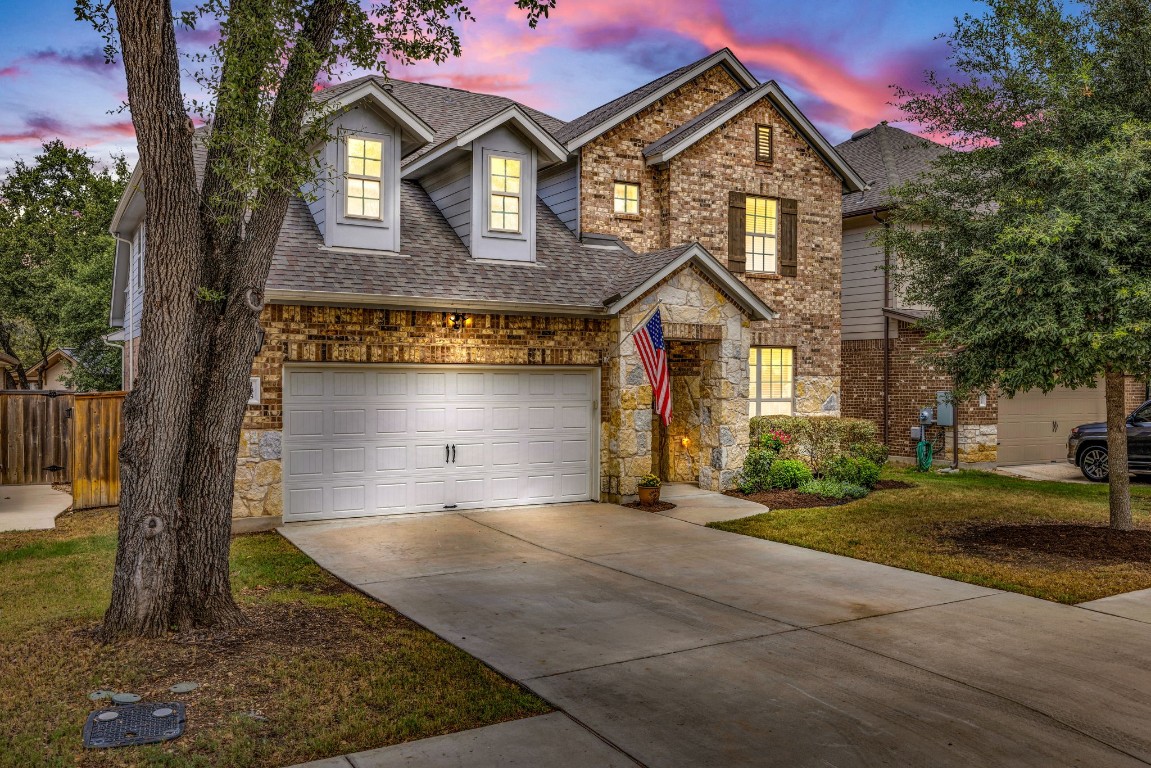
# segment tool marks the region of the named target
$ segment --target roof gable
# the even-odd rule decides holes
[[[763,99],[767,99],[815,150],[829,167],[840,177],[846,191],[860,192],[867,186],[854,168],[841,157],[837,151],[787,96],[775,81],[770,81],[748,91],[730,96],[681,126],[645,147],[643,153],[649,166],[665,162],[707,136]]]
[[[742,87],[749,89],[757,87],[759,82],[734,55],[729,49],[724,48],[688,65],[675,70],[580,116],[569,122],[556,132],[556,137],[573,151],[634,115],[653,103],[717,65],[724,67]]]
[[[867,183],[867,187],[860,191],[845,194],[843,200],[843,217],[884,210],[891,207],[890,191],[927,173],[936,159],[951,149],[883,122],[873,128],[859,131],[849,140],[836,146],[839,153]]]
[[[367,102],[394,120],[401,130],[401,141],[404,154],[408,154],[433,141],[435,134],[433,128],[393,95],[391,89],[373,79],[369,78],[326,98],[316,100],[334,110],[346,109],[360,102]]]

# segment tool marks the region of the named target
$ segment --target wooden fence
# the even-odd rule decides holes
[[[121,435],[121,409],[125,392],[79,394],[21,390],[0,391],[0,484],[72,483],[75,510],[118,504],[119,495],[119,468],[118,453]]]

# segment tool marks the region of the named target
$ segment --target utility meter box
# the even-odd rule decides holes
[[[925,439],[924,430],[926,429],[922,426],[914,426],[910,428],[910,437],[911,441],[918,442]]]
[[[922,426],[929,425],[934,423],[933,409],[929,406],[920,409],[918,417],[919,424]]]
[[[937,424],[942,427],[953,427],[955,424],[955,408],[950,392],[937,392],[936,419]]]

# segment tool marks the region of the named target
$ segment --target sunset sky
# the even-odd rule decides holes
[[[566,120],[714,50],[728,45],[761,80],[776,79],[832,142],[843,140],[854,130],[886,119],[898,123],[901,114],[892,105],[891,83],[919,86],[924,69],[945,69],[945,45],[934,37],[951,29],[953,16],[982,10],[973,0],[813,0],[809,2],[706,0],[561,0],[550,18],[531,31],[511,0],[478,0],[469,4],[478,21],[462,25],[463,56],[438,67],[430,64],[390,69],[393,76],[508,96]],[[15,157],[32,158],[43,141],[58,137],[69,144],[86,146],[99,159],[121,151],[134,158],[133,132],[129,114],[118,109],[127,98],[120,64],[104,64],[101,39],[88,25],[75,20],[70,0],[0,0],[3,42],[0,46],[0,169],[8,168]],[[214,36],[211,28],[181,34],[181,48],[189,54],[204,50]]]

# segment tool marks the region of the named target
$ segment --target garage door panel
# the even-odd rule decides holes
[[[1046,395],[1037,390],[1021,393],[1014,398],[1000,398],[998,424],[998,464],[1005,465],[1064,461],[1066,457],[1066,437],[1071,428],[1079,424],[1105,420],[1105,405],[1102,387],[1077,389],[1057,388]]]
[[[598,394],[593,373],[580,372],[539,372],[487,370],[383,370],[364,367],[359,370],[286,370],[285,375],[285,518],[292,520],[416,512],[434,510],[584,500],[592,497],[593,428],[598,424],[592,396]]]

